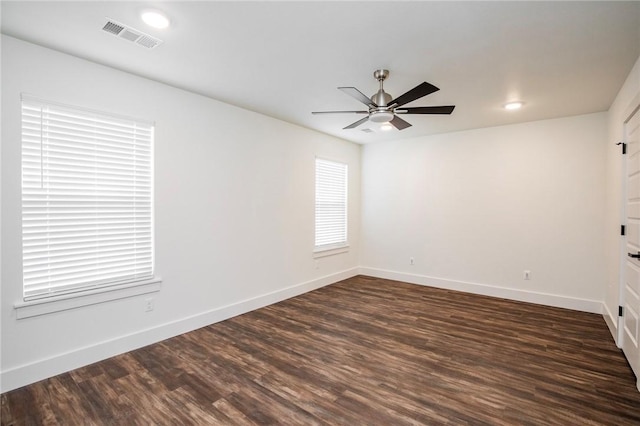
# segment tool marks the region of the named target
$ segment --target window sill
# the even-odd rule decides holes
[[[56,296],[50,298],[28,301],[26,302],[22,301],[14,303],[14,307],[17,319],[23,319],[77,308],[90,305],[156,292],[160,291],[161,278],[156,277],[142,281],[124,284],[115,287],[103,288],[90,291],[85,291],[81,293]]]
[[[345,245],[329,247],[323,247],[315,248],[313,252],[313,258],[318,258],[336,255],[338,254],[345,253],[349,251],[349,245],[345,244]]]

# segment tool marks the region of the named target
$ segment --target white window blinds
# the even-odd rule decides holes
[[[346,245],[347,241],[347,164],[316,158],[315,209],[315,243],[316,249],[328,249]]]
[[[22,223],[24,300],[28,300],[124,284],[153,276],[153,228],[152,153],[154,129],[152,124],[90,111],[48,103],[23,96],[22,105]]]

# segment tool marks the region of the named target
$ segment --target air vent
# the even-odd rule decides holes
[[[140,45],[150,49],[156,47],[161,41],[157,39],[148,36],[142,35],[136,42]]]
[[[108,21],[103,28],[103,30],[113,34],[117,35],[125,28],[121,26],[114,23],[110,21]]]
[[[126,28],[119,34],[120,37],[129,41],[134,42],[139,38],[141,37],[141,35],[130,30]]]
[[[110,19],[107,17],[107,21],[103,27],[102,30],[123,39],[148,49],[153,49],[164,42],[143,32]]]
[[[366,129],[361,129],[362,132],[367,133],[372,133],[373,131],[373,130],[369,128],[364,128]]]

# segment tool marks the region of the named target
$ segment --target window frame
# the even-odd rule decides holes
[[[148,173],[148,190],[142,194],[149,200],[143,203],[143,208],[147,208],[147,213],[143,215],[145,219],[139,219],[137,211],[138,205],[137,192],[129,198],[125,198],[123,202],[132,207],[117,207],[124,210],[123,221],[128,222],[132,221],[134,230],[130,230],[125,234],[135,241],[133,247],[139,247],[137,242],[141,235],[136,228],[141,220],[148,223],[146,228],[149,235],[145,258],[150,259],[143,263],[150,265],[143,268],[151,272],[140,274],[135,274],[125,277],[125,272],[120,272],[120,276],[106,280],[102,277],[88,279],[86,282],[75,285],[71,283],[56,287],[49,287],[49,291],[36,294],[28,294],[26,276],[29,267],[25,263],[24,247],[21,251],[21,270],[23,278],[21,284],[22,300],[13,304],[19,319],[72,308],[159,291],[161,280],[156,274],[155,257],[155,227],[154,172],[153,167],[154,163],[155,127],[154,122],[73,105],[68,105],[22,93],[20,102],[21,112],[20,116],[22,125],[20,145],[21,149],[21,184],[20,188],[21,200],[21,223],[22,235],[21,239],[24,245],[25,231],[25,215],[31,215],[35,214],[56,220],[56,213],[51,213],[48,207],[44,207],[41,214],[37,209],[40,207],[30,208],[31,212],[26,214],[25,207],[25,197],[33,196],[39,199],[49,200],[48,191],[63,191],[62,187],[55,185],[47,188],[45,192],[34,191],[32,181],[25,177],[25,150],[30,151],[24,144],[33,145],[33,141],[27,141],[31,136],[26,136],[30,132],[25,126],[25,120],[29,121],[24,111],[33,110],[34,105],[46,108],[58,109],[58,114],[77,114],[77,120],[88,122],[85,128],[95,132],[100,129],[96,122],[103,119],[107,126],[113,126],[123,122],[130,122],[135,127],[142,126],[148,129],[149,134],[145,145],[148,151],[142,158],[147,160],[147,164],[141,169],[135,164],[139,155],[138,136],[124,137],[121,145],[131,145],[131,148],[119,148],[108,140],[108,136],[92,137],[98,144],[105,143],[108,150],[116,149],[124,150],[122,155],[130,155],[137,159],[128,161],[134,161],[133,169],[122,176],[126,179],[121,187],[130,192],[138,189],[138,173]],[[53,147],[75,145],[82,151],[87,151],[82,146],[85,140],[81,137],[69,136],[76,139],[68,139],[64,136]],[[87,163],[83,165],[86,156],[82,156],[73,162],[85,169],[91,171],[98,177],[101,169],[96,163]],[[92,196],[97,201],[96,192],[89,189],[86,198],[79,198],[76,203],[88,203]],[[90,183],[81,175],[77,175],[81,177],[69,178],[81,185]],[[82,256],[91,255],[91,248],[79,248],[78,255]],[[106,226],[108,218],[101,218],[96,222],[98,227]],[[85,212],[77,219],[83,221],[85,217],[89,217],[98,213]],[[93,181],[98,185],[104,185],[106,181],[101,177]],[[127,248],[121,250],[123,258],[128,259]],[[41,174],[46,172],[45,166],[40,165]],[[92,237],[99,241],[104,241],[97,234]],[[98,250],[98,259],[105,259]],[[77,226],[73,220],[67,223],[73,226]],[[50,259],[49,255],[45,255],[41,259]],[[63,169],[55,168],[61,173],[65,173]],[[40,144],[45,140],[40,135]],[[40,155],[42,156],[44,151],[40,147]],[[40,124],[45,119],[41,115]],[[99,267],[96,271],[100,272],[103,267]],[[132,186],[128,186],[130,182],[134,182]],[[68,208],[60,204],[62,209]],[[134,135],[138,130],[133,130]],[[110,213],[105,213],[109,218]],[[73,172],[68,176],[74,176]],[[138,252],[135,248],[136,257]],[[94,122],[89,117],[93,117]],[[47,230],[49,225],[47,220]]]
[[[347,252],[349,249],[349,210],[348,206],[349,202],[349,164],[345,161],[319,156],[315,156],[314,163],[314,239],[313,258],[324,257]],[[343,190],[344,194],[344,222],[342,225],[344,228],[344,240],[325,244],[318,245],[318,161],[332,164],[344,167],[344,186]]]

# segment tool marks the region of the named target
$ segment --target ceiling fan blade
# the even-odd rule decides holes
[[[417,107],[403,108],[395,111],[396,113],[401,114],[451,114],[455,108],[454,104],[449,106],[439,106]]]
[[[389,122],[391,124],[399,130],[402,130],[408,127],[411,127],[412,125],[406,121],[397,116],[393,116],[395,117]]]
[[[393,106],[401,106],[415,100],[435,92],[440,89],[426,82],[424,82],[419,85],[405,93],[388,103],[388,105]]]
[[[357,89],[354,87],[338,87],[339,90],[343,91],[343,92],[359,101],[368,106],[370,105],[377,106],[372,100]]]
[[[312,112],[312,114],[334,114],[338,113],[353,114],[366,114],[369,112],[367,111],[315,111],[317,112]]]
[[[362,124],[367,121],[369,117],[368,116],[355,122],[343,128],[344,129],[352,129]]]

